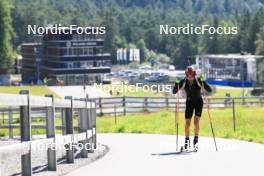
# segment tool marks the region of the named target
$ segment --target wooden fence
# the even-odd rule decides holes
[[[154,112],[164,110],[172,111],[175,112],[177,103],[177,98],[173,97],[113,97],[109,98],[101,98],[93,99],[96,103],[97,114],[101,115],[108,114],[113,115],[116,123],[116,118],[119,114],[124,116],[128,113],[143,112]],[[264,105],[264,97],[236,97],[232,98],[209,98],[209,107],[214,109],[217,108],[232,108],[232,117],[233,127],[234,133],[236,130],[236,106],[254,106],[258,105],[260,106]],[[185,98],[180,98],[179,105],[180,111],[184,111],[186,102]],[[206,106],[203,107],[206,108]]]
[[[106,98],[97,98],[93,99],[96,103],[97,114],[101,115],[108,114],[126,115],[127,113],[144,112],[152,112],[159,111],[165,109],[171,111],[175,111],[175,108],[178,101],[176,97],[110,97]],[[233,98],[208,98],[210,108],[232,108],[235,112],[236,105],[247,106],[264,105],[264,97],[235,97]],[[182,97],[179,102],[180,102],[180,110],[183,111],[185,110],[185,104],[186,100]]]
[[[4,94],[0,94],[0,105],[4,108],[9,107],[10,109],[19,107],[19,123],[21,143],[0,147],[0,162],[14,156],[21,155],[21,161],[22,175],[27,176],[32,175],[32,169],[31,154],[32,150],[36,149],[36,146],[41,145],[49,146],[47,149],[47,156],[48,170],[52,171],[56,171],[57,165],[56,150],[50,146],[69,146],[65,148],[66,152],[66,159],[68,163],[74,163],[74,147],[68,147],[79,142],[84,145],[89,144],[95,147],[93,148],[83,148],[81,151],[81,158],[87,158],[89,152],[96,148],[96,109],[95,102],[86,98],[78,100],[74,100],[71,96],[64,99],[55,99],[51,96],[42,97],[30,96],[28,91],[21,91],[20,95]],[[35,108],[45,108],[45,119],[46,123],[45,127],[46,131],[46,138],[44,139],[32,140],[32,110]],[[55,112],[60,110],[61,112],[62,123],[60,127],[63,131],[63,135],[57,135],[55,131],[56,129]],[[79,131],[74,133],[73,119],[74,111],[78,111],[78,127],[74,127]],[[9,113],[9,120],[13,117]],[[0,169],[0,175],[3,174]]]

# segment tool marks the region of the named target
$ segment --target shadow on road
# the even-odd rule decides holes
[[[192,153],[190,152],[182,152],[178,151],[180,152],[174,152],[160,153],[153,153],[150,155],[155,156],[164,156],[179,155],[189,155]]]

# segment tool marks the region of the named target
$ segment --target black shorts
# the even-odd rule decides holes
[[[198,101],[193,101],[187,100],[186,103],[185,118],[187,119],[191,119],[193,115],[194,110],[195,112],[195,116],[201,117],[203,108],[203,100],[201,99],[196,100]]]

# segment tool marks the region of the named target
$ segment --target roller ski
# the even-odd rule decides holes
[[[190,141],[188,136],[187,138],[186,136],[185,141],[183,146],[181,146],[180,150],[181,154],[183,152],[189,152],[190,150]]]
[[[185,142],[184,146],[181,147],[180,152],[182,153],[186,152],[184,153],[197,152],[198,152],[198,138],[195,137],[194,140],[194,144],[193,148],[191,147],[190,146],[190,140],[188,139],[185,140]]]
[[[198,145],[197,145],[192,148],[190,147],[186,149],[183,145],[181,148],[180,153],[185,153],[198,152]]]

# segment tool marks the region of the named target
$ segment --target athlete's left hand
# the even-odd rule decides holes
[[[204,82],[206,80],[205,77],[201,75],[199,78],[200,80]]]
[[[180,79],[178,78],[177,77],[175,83],[178,84],[180,83]]]

